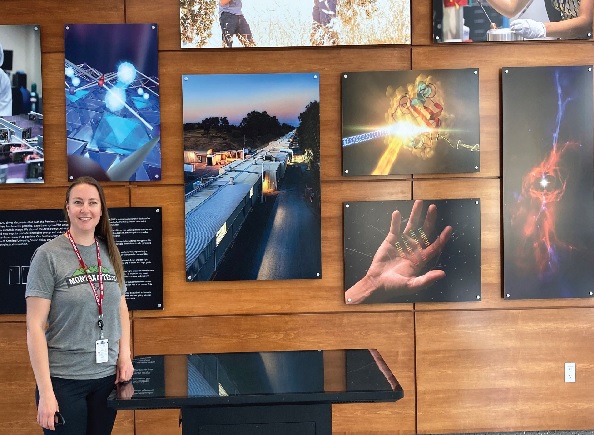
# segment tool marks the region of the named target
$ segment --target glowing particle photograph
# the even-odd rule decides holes
[[[525,41],[542,41],[564,39],[592,39],[593,29],[593,0],[433,0],[433,37],[435,42],[483,42],[487,41],[500,42]]]
[[[344,176],[412,174],[431,173],[471,173],[480,171],[479,69],[451,69],[453,70],[342,72],[342,167]]]
[[[594,257],[593,162],[594,136],[592,128],[593,112],[593,79],[592,66],[561,66],[557,67],[528,67],[502,68],[503,106],[503,187],[504,299],[538,299],[592,297],[594,286]]]
[[[219,48],[360,45],[393,44],[411,44],[410,6],[410,0],[231,0],[227,2],[216,0],[180,0],[180,28],[182,48]]]
[[[320,114],[318,73],[283,73],[279,74],[226,74],[186,75],[182,77],[183,105],[186,262],[187,281],[279,280],[321,278]]]
[[[158,66],[158,30],[156,24],[70,24],[65,26],[65,85],[68,173],[69,181],[86,174],[100,181],[161,181],[160,104]]]
[[[0,25],[0,184],[11,183],[44,183],[44,157],[42,91],[41,57],[40,34],[41,30],[39,25]]]
[[[348,202],[343,204],[344,244],[344,284],[346,304],[477,301],[481,300],[481,268],[480,203],[479,199],[451,199],[447,200],[401,200]]]

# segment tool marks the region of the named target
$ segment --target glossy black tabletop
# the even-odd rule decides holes
[[[140,356],[133,359],[135,371],[131,384],[118,387],[108,400],[109,406],[119,409],[141,409],[176,408],[227,405],[321,403],[378,402],[396,401],[403,397],[403,389],[377,350],[325,350],[321,351],[286,351],[270,352]]]

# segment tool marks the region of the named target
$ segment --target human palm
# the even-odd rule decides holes
[[[437,258],[453,232],[452,227],[446,226],[434,243],[429,241],[428,236],[433,232],[437,217],[437,208],[432,203],[429,207],[425,218],[421,226],[422,201],[415,201],[405,228],[401,233],[401,213],[397,210],[393,212],[390,230],[386,237],[378,249],[365,278],[370,281],[375,289],[372,295],[375,300],[379,301],[388,300],[396,295],[413,294],[429,286],[446,275],[443,270],[431,270]]]

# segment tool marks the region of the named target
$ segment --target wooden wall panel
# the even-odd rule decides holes
[[[594,64],[593,41],[502,44],[432,44],[432,0],[411,0],[412,46],[213,50],[182,50],[179,42],[179,0],[91,0],[83,2],[59,2],[51,0],[2,0],[2,24],[41,24],[45,157],[45,183],[41,185],[0,185],[0,209],[62,208],[67,181],[64,79],[63,25],[67,23],[157,23],[159,27],[159,60],[161,111],[162,180],[158,183],[113,183],[106,187],[109,206],[163,206],[164,311],[133,311],[132,316],[134,353],[270,350],[377,346],[405,389],[405,398],[395,404],[334,405],[333,410],[334,434],[394,434],[573,429],[594,429],[592,343],[593,299],[504,301],[501,297],[501,122],[500,67]],[[186,283],[185,276],[183,177],[182,74],[221,74],[307,72],[320,72],[322,215],[322,280],[310,280]],[[455,68],[480,68],[481,172],[472,174],[342,178],[340,72],[354,71]],[[482,273],[482,300],[477,302],[357,305],[343,304],[342,203],[348,201],[407,199],[438,199],[480,197],[481,201]],[[5,411],[0,434],[37,433],[33,397],[34,381],[26,349],[24,316],[0,316],[0,405]],[[176,410],[119,412],[114,435],[181,435]],[[563,362],[577,362],[577,383],[563,384]]]
[[[346,306],[344,300],[342,247],[342,203],[351,200],[411,199],[411,181],[376,181],[361,185],[348,182],[324,182],[322,188],[322,279],[316,280],[185,282],[185,230],[183,200],[183,188],[179,186],[151,186],[137,185],[130,189],[132,206],[163,206],[163,233],[164,311],[135,311],[134,317],[248,314],[359,311],[411,310],[412,304]]]
[[[592,42],[579,41],[562,45],[556,42],[515,44],[434,44],[430,46],[412,47],[412,69],[431,69],[478,68],[480,79],[481,164],[480,173],[466,175],[472,177],[501,177],[501,127],[501,67],[560,65],[594,65],[594,51]]]
[[[411,0],[411,20],[412,24],[411,33],[411,39],[412,45],[428,45],[432,44],[433,37],[432,32],[432,0]]]
[[[40,185],[28,185],[24,190],[14,188],[10,189],[9,186],[0,186],[5,189],[0,190],[0,210],[21,210],[44,209],[61,209],[64,207],[65,197],[68,186],[66,183],[63,187],[47,187]],[[130,206],[129,195],[129,191],[127,186],[110,185],[103,186],[108,207],[126,207]],[[40,189],[43,192],[35,192]]]
[[[159,50],[164,51],[181,50],[180,23],[179,0],[163,0],[148,2],[144,0],[125,0],[126,12],[126,23],[157,23],[159,34]]]
[[[231,51],[211,49],[205,50],[188,50],[173,52],[160,52],[160,62],[162,133],[163,182],[183,183],[182,163],[183,135],[182,74],[249,74],[295,72],[320,72],[320,119],[321,141],[321,180],[342,179],[340,78],[340,72],[365,71],[371,63],[379,70],[410,69],[410,47],[368,48],[349,47],[344,49],[330,50],[293,49],[282,51],[240,49]]]
[[[391,433],[415,433],[414,339],[411,333],[413,326],[413,313],[396,313],[363,313],[299,315],[225,316],[182,318],[136,319],[134,323],[134,346],[136,355],[151,354],[182,354],[196,352],[223,352],[234,351],[245,352],[279,350],[294,350],[357,348],[377,348],[382,354],[404,389],[405,398],[395,403],[343,405],[333,407],[334,430],[338,432],[361,433],[379,433],[387,430]],[[140,427],[141,422],[137,420],[137,433],[146,434]],[[171,428],[174,424],[168,420],[163,427]],[[145,422],[150,425],[154,420],[147,416]],[[176,414],[167,413],[167,419],[173,419]]]
[[[172,409],[165,410],[141,410],[135,411],[135,415],[136,435],[182,435],[182,428],[179,423],[180,415],[180,410]]]
[[[121,410],[117,412],[116,419],[112,433],[112,435],[134,435],[137,433],[140,435],[140,432],[135,432],[135,411],[127,410]]]
[[[0,326],[0,376],[0,386],[2,394],[0,394],[0,405],[3,415],[0,425],[0,433],[15,435],[29,435],[39,428],[36,423],[35,388],[35,383],[28,356],[26,340],[26,328],[24,322],[2,322]]]
[[[65,111],[64,78],[64,64],[63,41],[62,44],[61,53],[42,53],[42,90],[44,121],[44,180],[44,185],[68,185],[68,175],[67,160]],[[45,34],[45,28],[42,27],[41,32],[42,42]]]
[[[592,429],[594,425],[594,333],[591,326],[594,321],[594,309],[590,308],[563,309],[426,312],[416,313],[417,355],[418,433],[522,431],[573,429]],[[576,383],[564,383],[564,362],[576,362]]]
[[[0,434],[13,435],[29,435],[33,433],[42,433],[36,422],[35,390],[35,380],[30,364],[26,340],[26,326],[24,322],[11,322],[1,321],[0,326],[0,371],[0,408],[3,414],[0,426]],[[114,435],[134,435],[133,411],[121,411],[118,415],[114,429]]]
[[[2,7],[1,24],[41,24],[41,44],[42,52],[64,52],[64,24],[73,23],[124,23],[124,2],[120,0],[87,0],[78,2],[72,1],[38,0],[2,0]]]

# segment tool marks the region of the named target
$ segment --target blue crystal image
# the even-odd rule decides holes
[[[156,24],[71,24],[65,26],[65,83],[66,119],[69,180],[84,175],[89,175],[103,181],[157,181],[161,179],[160,110],[158,67],[157,28]]]

